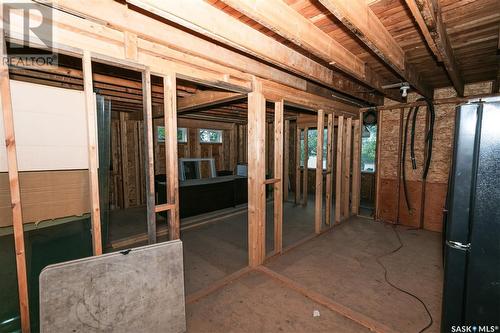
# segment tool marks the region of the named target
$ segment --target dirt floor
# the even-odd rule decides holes
[[[393,227],[362,218],[351,218],[324,234],[311,240],[279,257],[273,258],[265,267],[300,286],[302,293],[259,271],[253,271],[191,304],[187,304],[188,332],[357,332],[367,330],[360,322],[367,321],[383,325],[391,332],[418,332],[428,324],[429,318],[423,306],[414,298],[391,287],[384,279],[384,270],[377,262],[377,258],[386,266],[388,281],[418,296],[427,305],[432,315],[434,323],[426,332],[438,332],[440,319],[442,274],[441,257],[441,234],[420,230],[411,230],[405,227],[397,227],[397,235]],[[321,303],[333,304],[343,312],[352,313],[353,319],[348,319],[338,312],[317,303],[318,298]],[[399,246],[398,233],[404,246],[397,253],[389,254]],[[313,310],[319,310],[320,317],[313,317]],[[309,299],[305,294],[317,295]]]

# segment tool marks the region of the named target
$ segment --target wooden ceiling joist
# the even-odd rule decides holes
[[[441,14],[441,10],[438,2],[429,0],[406,0],[406,3],[426,40],[427,44],[436,56],[438,60],[443,62],[452,83],[459,96],[463,96],[464,92],[464,81],[453,52],[448,35],[444,26]]]
[[[279,67],[343,93],[373,103],[363,95],[354,90],[348,90],[343,87],[347,85],[338,78],[334,78],[334,71],[326,67],[298,52],[259,32],[242,22],[224,13],[202,0],[165,1],[151,0],[126,0],[129,4],[214,39],[220,42],[275,65]]]
[[[319,0],[333,15],[371,50],[401,77],[417,90],[420,94],[428,98],[432,98],[433,94],[433,89],[424,83],[414,67],[406,61],[406,57],[405,52],[371,9],[365,0],[351,0],[347,1],[341,0]]]
[[[217,91],[208,90],[204,91],[201,91],[188,97],[183,98],[178,100],[178,113],[181,113],[209,107],[214,106],[221,104],[239,100],[246,98],[246,94],[243,94],[231,92]]]
[[[372,70],[358,57],[352,53],[309,20],[281,0],[270,1],[266,0],[221,0],[221,1],[288,40],[310,52],[319,58],[349,74],[369,86],[383,93],[384,92],[378,79]]]

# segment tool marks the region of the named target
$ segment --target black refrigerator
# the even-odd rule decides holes
[[[446,204],[443,238],[444,266],[444,281],[441,332],[463,332],[462,328],[471,332],[499,332],[500,318],[500,102],[479,102],[463,105],[457,108],[453,161]]]

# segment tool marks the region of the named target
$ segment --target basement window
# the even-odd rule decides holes
[[[199,135],[200,143],[222,143],[223,130],[204,129],[200,129],[199,131]]]
[[[308,154],[307,169],[316,169],[317,149],[317,129],[308,129]],[[324,131],[323,142],[323,170],[326,170],[327,141],[327,130],[325,127]],[[302,168],[304,165],[305,152],[304,147],[304,139],[303,135],[304,131],[301,131],[301,156],[300,161]]]
[[[366,172],[375,172],[375,165],[376,147],[377,129],[377,125],[376,124],[372,125],[364,125],[362,129],[362,139],[361,162],[361,171]]]
[[[178,143],[187,143],[187,128],[178,128],[177,131],[177,139]],[[157,142],[162,143],[166,142],[165,141],[165,134],[166,136],[165,127],[163,126],[157,126]]]

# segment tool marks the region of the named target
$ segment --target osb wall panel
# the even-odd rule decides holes
[[[401,182],[400,186],[399,207],[399,223],[403,225],[415,227],[419,227],[420,225],[422,210],[422,193],[423,189],[422,185],[422,181],[415,181],[407,180],[407,190],[408,196],[410,203],[410,210],[408,209],[404,195],[403,183]]]
[[[90,211],[88,174],[88,170],[71,170],[67,171],[53,171],[19,172],[19,178],[23,216],[23,223],[33,223],[71,216],[80,216]],[[10,198],[9,180],[7,173],[0,173],[0,227],[12,225],[12,216]]]
[[[447,192],[447,183],[426,183],[425,201],[425,205],[423,221],[425,229],[433,231],[442,232],[443,226],[443,210],[444,210]]]
[[[380,125],[381,129],[379,133],[380,157],[379,155],[379,176],[383,179],[397,179],[399,166],[398,158],[398,154],[400,139],[400,112],[399,108],[394,110],[384,110],[380,112]]]
[[[415,136],[414,145],[416,165],[416,169],[413,169],[410,156],[411,140],[411,127],[413,116],[413,112],[412,114],[408,128],[405,159],[405,165],[406,179],[409,181],[418,181],[422,179],[423,167],[425,163],[425,156],[424,151],[426,131],[426,107],[420,107],[417,114],[415,126]],[[410,109],[405,109],[403,121],[401,125],[404,131],[407,117]],[[403,144],[403,139],[401,139],[401,147]],[[402,153],[402,147],[401,150],[401,159],[403,158]],[[401,163],[397,162],[398,168]],[[385,150],[384,145],[381,150]],[[385,128],[383,124],[383,132]]]
[[[389,222],[396,223],[398,219],[398,198],[397,193],[398,179],[380,179],[380,187],[378,191],[380,205],[378,213],[379,214],[378,218],[384,221]]]

